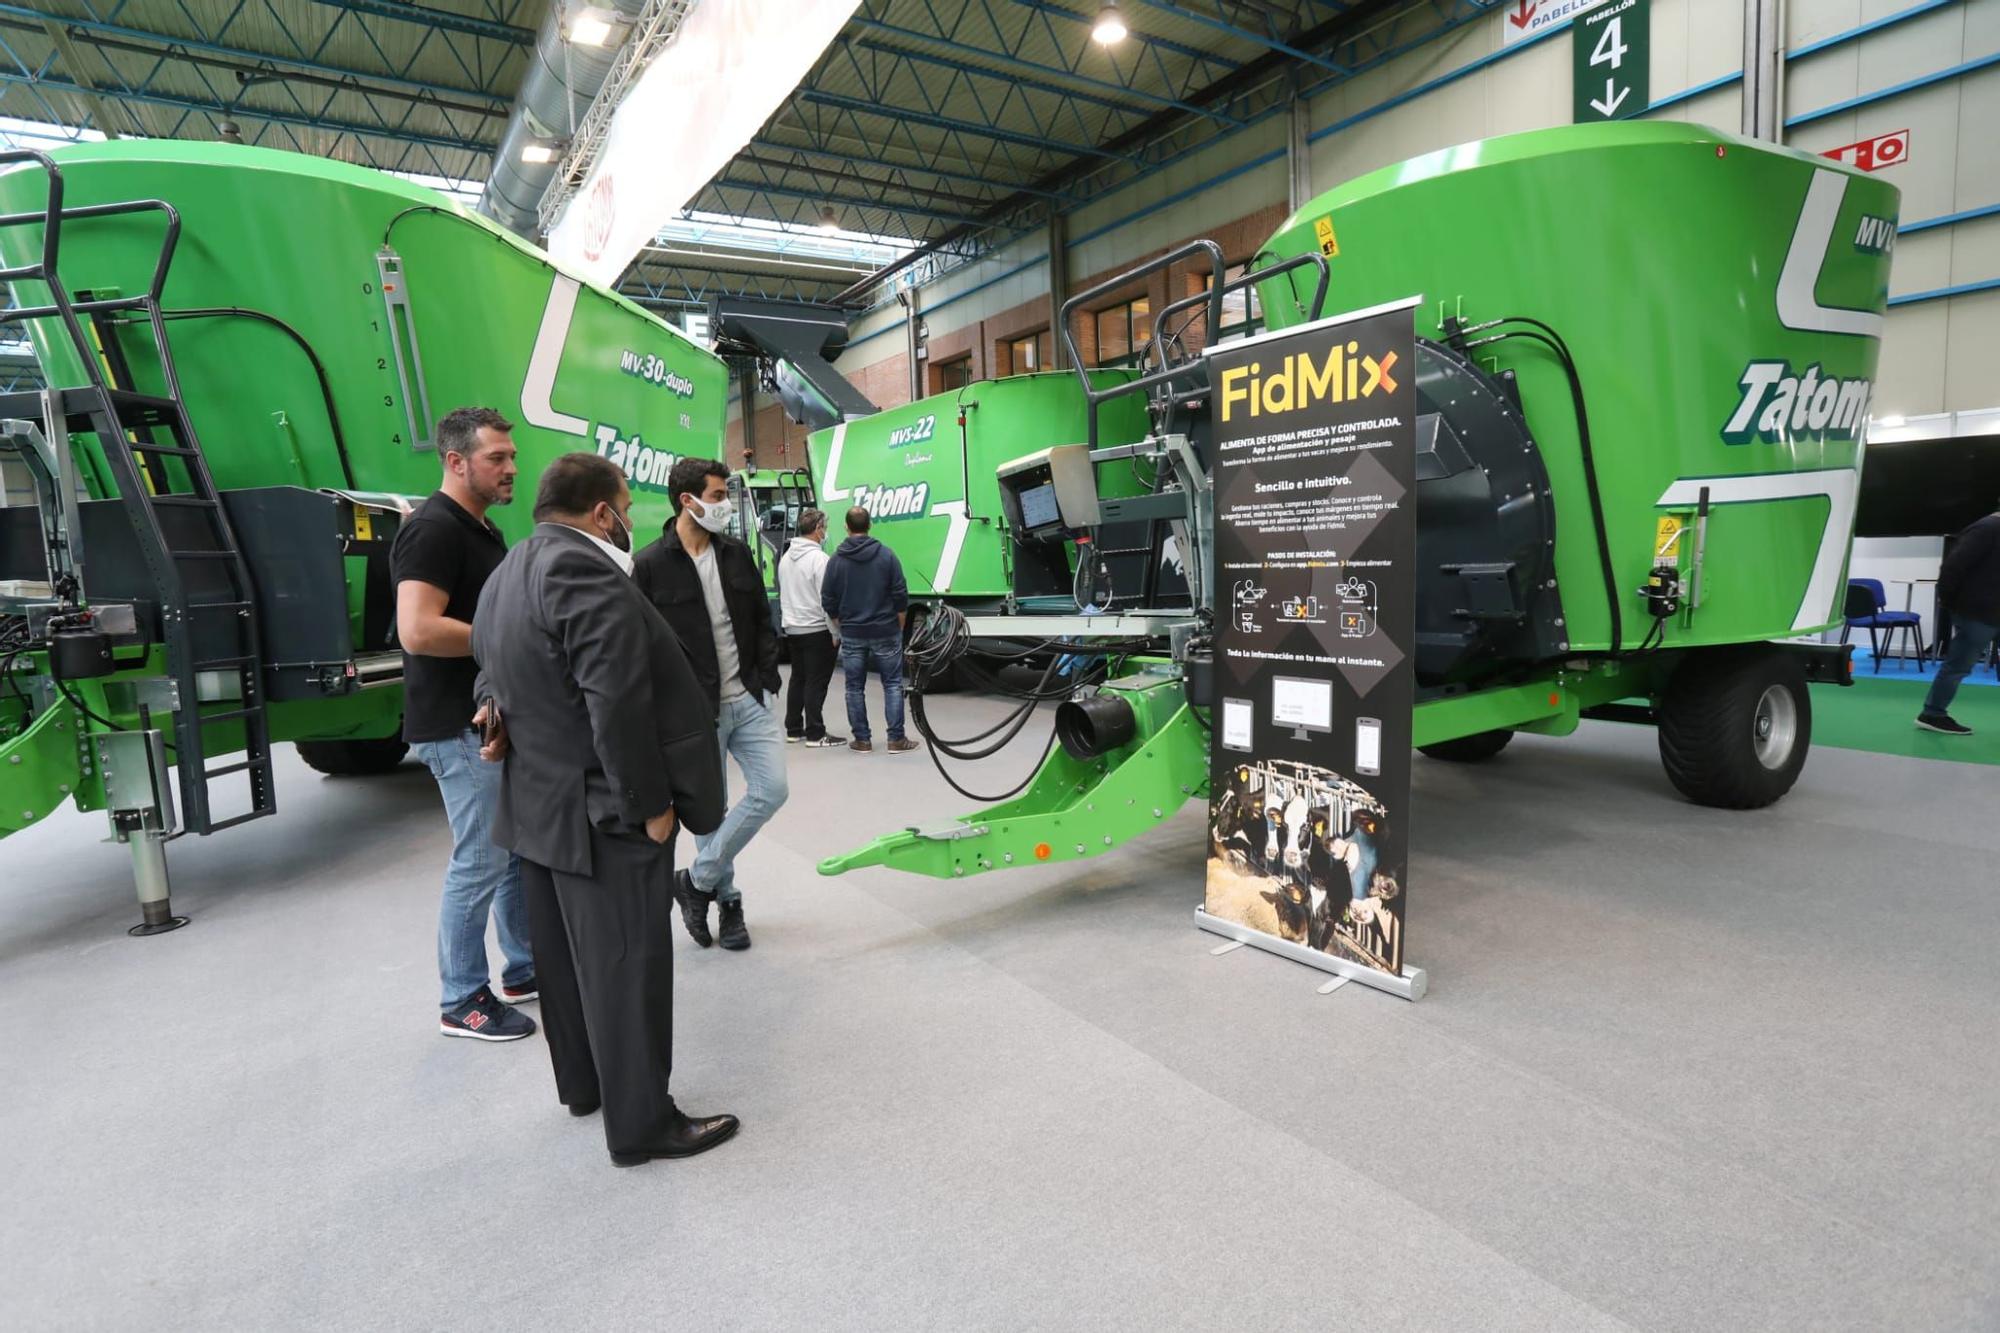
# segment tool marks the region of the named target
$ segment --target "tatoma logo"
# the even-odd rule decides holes
[[[1311,353],[1299,352],[1287,357],[1276,372],[1263,377],[1260,362],[1224,371],[1221,381],[1222,421],[1230,421],[1240,404],[1248,403],[1248,415],[1281,414],[1302,408],[1318,401],[1341,402],[1370,396],[1378,390],[1392,393],[1399,387],[1391,372],[1399,358],[1393,351],[1380,359],[1358,355],[1358,343],[1352,341],[1329,349],[1323,361],[1316,365]]]
[[[926,512],[928,503],[928,483],[921,482],[896,486],[880,485],[858,491],[853,497],[853,504],[868,510],[873,520],[882,521],[920,517]]]
[[[1781,442],[1812,433],[1834,438],[1853,438],[1867,419],[1867,407],[1872,387],[1867,378],[1844,379],[1823,375],[1817,362],[1796,375],[1787,361],[1752,361],[1740,377],[1741,399],[1720,434],[1729,444],[1753,441]]]
[[[678,455],[645,446],[637,433],[629,439],[619,439],[617,428],[609,424],[599,424],[596,429],[597,453],[608,458],[624,472],[632,485],[646,487],[665,492],[669,472]]]

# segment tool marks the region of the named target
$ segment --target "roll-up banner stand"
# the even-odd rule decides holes
[[[1404,962],[1414,668],[1416,402],[1413,297],[1209,349],[1215,530],[1216,688],[1211,722],[1210,840],[1202,928],[1414,1000],[1425,992],[1425,975]]]

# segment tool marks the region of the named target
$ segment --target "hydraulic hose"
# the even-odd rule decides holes
[[[241,307],[219,307],[162,310],[162,318],[168,320],[196,318],[241,317],[269,324],[289,336],[305,354],[312,366],[319,384],[343,478],[348,489],[358,489],[349,453],[325,366],[307,339],[292,325],[267,312]]]
[[[1502,317],[1494,324],[1526,324],[1530,329],[1507,330],[1470,345],[1517,337],[1533,340],[1549,348],[1561,362],[1569,383],[1579,435],[1579,448],[1610,620],[1610,652],[1615,657],[1623,653],[1621,600],[1612,558],[1594,456],[1583,387],[1574,359],[1565,341],[1551,326],[1531,317]]]

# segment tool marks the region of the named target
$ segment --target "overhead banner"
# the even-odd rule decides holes
[[[1210,840],[1203,925],[1415,998],[1404,965],[1410,764],[1414,697],[1416,372],[1412,299],[1210,349],[1216,572],[1216,665],[1211,734]]]
[[[602,286],[614,286],[636,255],[739,152],[802,81],[857,8],[859,0],[698,0],[670,43],[650,63],[619,105],[596,161],[549,234],[547,250],[560,264]]]

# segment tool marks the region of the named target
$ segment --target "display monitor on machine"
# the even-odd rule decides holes
[[[1059,523],[1061,516],[1053,482],[1046,482],[1021,492],[1019,498],[1023,528],[1032,531]]]

